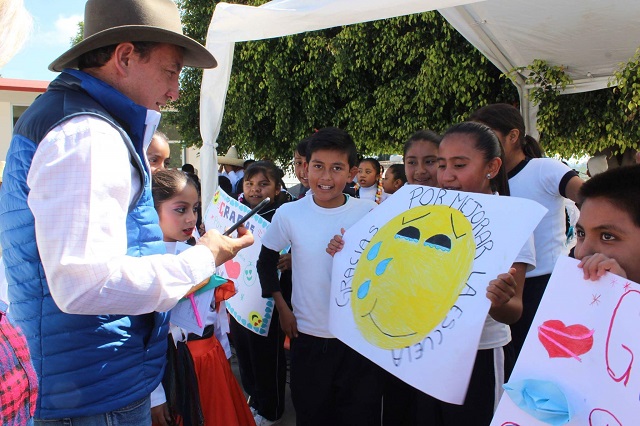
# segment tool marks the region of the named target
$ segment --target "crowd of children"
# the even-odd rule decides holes
[[[235,293],[230,281],[217,289],[201,337],[172,325],[164,381],[152,394],[151,416],[154,425],[271,425],[280,422],[286,409],[294,409],[297,425],[419,425],[488,425],[528,331],[557,258],[566,254],[564,202],[567,198],[580,204],[574,255],[586,279],[596,280],[609,272],[640,282],[640,206],[640,165],[610,169],[583,183],[576,173],[558,161],[543,157],[537,141],[525,135],[523,119],[516,108],[498,103],[475,111],[469,121],[452,126],[442,136],[425,129],[411,134],[404,146],[404,164],[393,164],[385,170],[374,157],[359,160],[355,144],[347,132],[337,128],[322,128],[298,144],[294,156],[294,169],[300,185],[286,190],[282,171],[270,161],[258,161],[235,173],[238,200],[252,209],[268,196],[272,201],[258,213],[271,224],[263,238],[257,266],[263,297],[272,297],[276,308],[266,337],[255,334],[227,314],[222,302]],[[405,184],[434,186],[450,190],[531,198],[549,210],[509,270],[487,281],[486,296],[491,303],[481,336],[466,398],[463,405],[447,404],[419,391],[384,370],[333,336],[329,328],[329,296],[333,255],[343,247],[342,233],[381,202],[393,202],[393,194]],[[201,203],[197,176],[191,171],[169,170],[170,152],[166,136],[156,133],[146,153],[153,176],[153,198],[168,253],[178,252],[180,243],[196,243]],[[237,358],[242,388],[230,367],[231,348],[229,337]],[[293,407],[284,407],[288,369]]]
[[[247,403],[218,406],[216,414],[204,415],[204,424],[245,424],[269,425],[279,423],[285,409],[284,397],[289,360],[291,395],[298,425],[350,424],[428,424],[432,425],[489,424],[505,383],[513,367],[558,255],[565,255],[563,199],[582,200],[575,253],[587,279],[596,279],[608,271],[639,281],[640,273],[636,260],[640,249],[633,238],[640,237],[640,213],[638,209],[640,166],[610,170],[584,183],[570,168],[555,160],[543,157],[539,144],[525,133],[521,113],[507,104],[485,106],[472,114],[471,121],[452,126],[442,135],[423,129],[410,136],[404,146],[404,164],[393,164],[385,170],[375,158],[358,159],[355,143],[345,131],[335,128],[323,128],[299,143],[294,154],[294,170],[300,184],[286,191],[281,172],[271,161],[257,161],[243,171],[242,189],[237,198],[251,209],[267,197],[273,201],[259,214],[272,223],[263,237],[257,267],[264,297],[273,297],[276,308],[267,337],[254,334],[231,317],[230,329]],[[510,270],[488,281],[486,296],[492,304],[483,329],[465,403],[460,405],[447,404],[412,388],[331,335],[328,315],[332,255],[344,245],[340,233],[381,202],[393,202],[392,194],[406,184],[434,186],[452,190],[531,198],[550,210],[520,252]],[[216,375],[229,376],[225,366],[207,379],[196,373],[199,382],[225,382],[224,386],[201,388],[200,399],[209,391],[238,395],[237,382],[212,378]],[[190,223],[172,223],[161,213],[160,220],[166,239],[188,238]],[[152,143],[150,164],[160,162],[158,176],[163,176],[163,148]],[[237,421],[220,423],[220,411],[235,413]],[[155,417],[176,418],[176,411],[155,409]],[[214,340],[225,347],[223,332]],[[242,405],[250,410],[251,421],[247,421]],[[290,341],[290,353],[285,353],[285,337]],[[156,203],[160,213],[165,202]],[[208,342],[208,350],[217,345]]]

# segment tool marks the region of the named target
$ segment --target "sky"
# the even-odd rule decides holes
[[[4,67],[0,68],[0,75],[5,78],[52,81],[58,74],[48,70],[48,65],[71,46],[71,40],[78,31],[78,22],[83,20],[85,0],[24,0],[25,7],[31,14],[33,18],[33,30],[28,40],[21,49]]]

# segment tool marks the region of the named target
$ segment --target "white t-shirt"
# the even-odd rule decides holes
[[[489,349],[505,346],[511,341],[511,334],[510,327],[506,324],[496,321],[488,314],[483,327],[478,350]],[[536,253],[534,247],[534,240],[531,235],[514,261],[514,263],[523,263],[527,264],[527,271],[535,270],[536,266]]]
[[[361,199],[363,199],[375,201],[377,189],[377,184],[373,185],[365,188],[366,187],[360,187],[358,191],[359,197]],[[383,191],[381,195],[381,199],[380,202],[384,201],[388,196],[390,194],[388,194]]]
[[[566,246],[566,223],[563,193],[567,183],[572,177],[577,175],[573,170],[559,161],[549,158],[537,158],[524,161],[509,173],[509,184],[511,196],[530,199],[539,203],[548,210],[534,231],[534,239],[536,258],[536,269],[526,274],[528,278],[551,273],[558,258],[563,255],[568,255],[569,250]]]
[[[329,315],[332,257],[325,251],[332,237],[340,233],[341,228],[349,228],[376,206],[375,202],[346,196],[348,201],[343,205],[336,208],[323,208],[314,203],[312,196],[306,196],[299,201],[282,205],[276,212],[270,225],[262,239],[262,244],[269,249],[279,251],[291,245],[292,261],[292,304],[297,323],[298,330],[303,333],[322,338],[334,338],[329,329]]]

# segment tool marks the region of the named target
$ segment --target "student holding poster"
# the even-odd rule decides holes
[[[282,206],[276,213],[271,224],[262,240],[263,245],[257,265],[261,284],[268,289],[276,288],[279,251],[291,245],[293,282],[292,299],[293,313],[286,303],[280,291],[272,291],[283,329],[291,339],[291,390],[298,425],[372,425],[380,423],[381,387],[377,366],[336,338],[329,329],[329,319],[332,259],[325,251],[328,241],[343,228],[350,227],[376,206],[374,201],[353,198],[343,193],[343,188],[356,174],[357,155],[355,143],[345,131],[335,128],[323,128],[310,137],[306,158],[306,169],[312,193],[301,200]]]
[[[257,426],[267,425],[279,421],[285,410],[286,360],[283,343],[285,335],[280,326],[278,313],[276,310],[272,316],[267,335],[259,335],[243,326],[234,316],[230,316],[230,329],[238,361],[243,388],[249,396],[249,402]],[[282,196],[280,172],[273,163],[266,161],[251,163],[244,173],[243,191],[238,200],[252,209],[268,197],[273,201],[257,213],[264,219],[270,222],[278,208],[290,199]],[[280,255],[278,266],[280,278],[277,284],[286,301],[290,304],[291,294],[291,264],[285,260],[291,255]],[[271,291],[266,296],[271,297]]]
[[[582,201],[580,218],[576,226],[577,241],[574,256],[582,262],[578,265],[583,268],[585,279],[597,280],[608,272],[627,278],[635,282],[640,283],[640,165],[612,169],[591,178],[580,189],[579,196]]]
[[[522,312],[522,296],[525,273],[529,267],[535,265],[535,257],[531,238],[522,249],[509,272],[500,275],[488,283],[486,296],[492,303],[483,329],[471,379],[464,404],[460,406],[440,401],[426,394],[419,394],[416,406],[416,424],[445,425],[455,426],[464,424],[489,425],[501,394],[504,381],[515,361],[514,355],[508,344],[511,339],[508,325],[518,320]],[[460,191],[490,194],[510,195],[500,143],[491,129],[481,124],[468,122],[453,126],[445,133],[439,147],[437,180],[440,187]]]
[[[223,346],[214,333],[218,321],[217,312],[213,308],[202,321],[207,325],[201,337],[176,328],[175,324],[171,328],[172,337],[169,350],[167,370],[162,384],[151,394],[151,413],[153,425],[162,426],[174,424],[178,419],[185,424],[195,424],[235,426],[243,426],[253,423],[251,413],[244,399],[244,395],[232,372]],[[153,185],[152,189],[154,206],[158,213],[160,227],[163,233],[163,239],[168,253],[176,253],[176,244],[187,241],[195,228],[198,210],[200,205],[197,184],[192,176],[179,170],[159,170],[153,176]],[[220,293],[233,294],[234,283],[230,282],[219,287]],[[231,290],[222,287],[230,286]]]
[[[493,104],[482,107],[470,115],[470,120],[485,124],[493,130],[500,141],[505,153],[505,167],[508,174],[511,195],[534,200],[549,210],[534,231],[534,238],[536,261],[536,269],[526,273],[526,286],[523,295],[523,312],[520,320],[511,326],[513,342],[517,357],[521,349],[558,257],[569,254],[569,249],[566,245],[566,230],[565,199],[578,202],[578,191],[583,182],[576,172],[561,162],[551,158],[542,158],[542,150],[537,141],[530,136],[526,135],[524,121],[518,109],[508,104]]]
[[[575,425],[622,425],[637,424],[638,390],[640,383],[636,368],[638,351],[637,320],[640,303],[640,243],[640,165],[610,169],[586,181],[580,188],[581,214],[576,227],[577,242],[575,252],[576,260],[561,257],[556,265],[524,346],[493,421],[493,425],[517,424],[526,425],[560,424]]]

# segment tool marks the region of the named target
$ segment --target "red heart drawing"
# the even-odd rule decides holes
[[[241,268],[239,263],[232,260],[229,260],[224,264],[225,268],[227,274],[230,279],[237,279],[240,274],[240,270]]]
[[[593,345],[593,338],[594,330],[589,330],[585,325],[577,324],[566,326],[561,320],[548,320],[538,327],[538,338],[547,351],[550,358],[560,357],[567,358],[571,357],[581,361],[579,356],[590,351]]]

